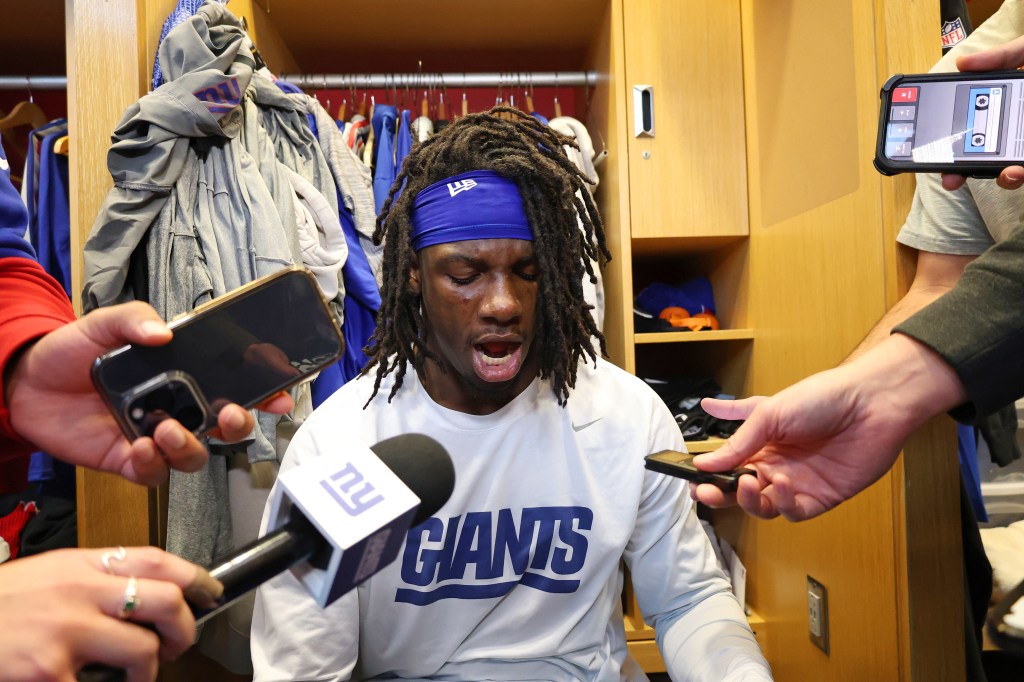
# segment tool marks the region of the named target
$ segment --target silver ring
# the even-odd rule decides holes
[[[108,574],[117,575],[117,574],[113,569],[110,562],[112,561],[124,561],[127,554],[126,549],[122,546],[118,546],[115,550],[104,552],[101,556],[101,563]]]
[[[138,580],[132,575],[128,580],[122,599],[122,605],[117,616],[122,619],[126,619],[141,606],[142,601],[138,594]]]

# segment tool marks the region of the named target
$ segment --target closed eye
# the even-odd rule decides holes
[[[475,274],[464,278],[457,277],[449,274],[448,277],[452,283],[459,286],[463,286],[467,285],[471,283],[479,277]]]

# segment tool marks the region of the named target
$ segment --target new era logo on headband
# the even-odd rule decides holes
[[[455,197],[458,193],[469,190],[478,185],[474,179],[466,179],[446,184],[451,197]]]

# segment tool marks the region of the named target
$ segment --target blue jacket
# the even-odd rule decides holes
[[[394,153],[395,136],[396,132],[395,127],[397,115],[397,109],[392,105],[377,104],[374,109],[372,124],[375,141],[374,146],[374,154],[375,160],[373,182],[373,190],[376,213],[379,215],[396,176]]]
[[[10,170],[9,163],[0,145],[0,257],[21,257],[35,260],[35,253],[26,237],[28,222],[28,216],[26,208],[20,196],[10,180]]]

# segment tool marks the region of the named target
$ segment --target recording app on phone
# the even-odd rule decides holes
[[[891,162],[912,162],[916,164],[964,164],[968,166],[977,162],[1004,162],[1009,165],[1024,157],[1024,117],[1022,113],[1024,88],[1021,81],[981,79],[972,80],[914,80],[908,76],[891,88],[884,130],[884,158]],[[962,79],[966,74],[956,74]]]

